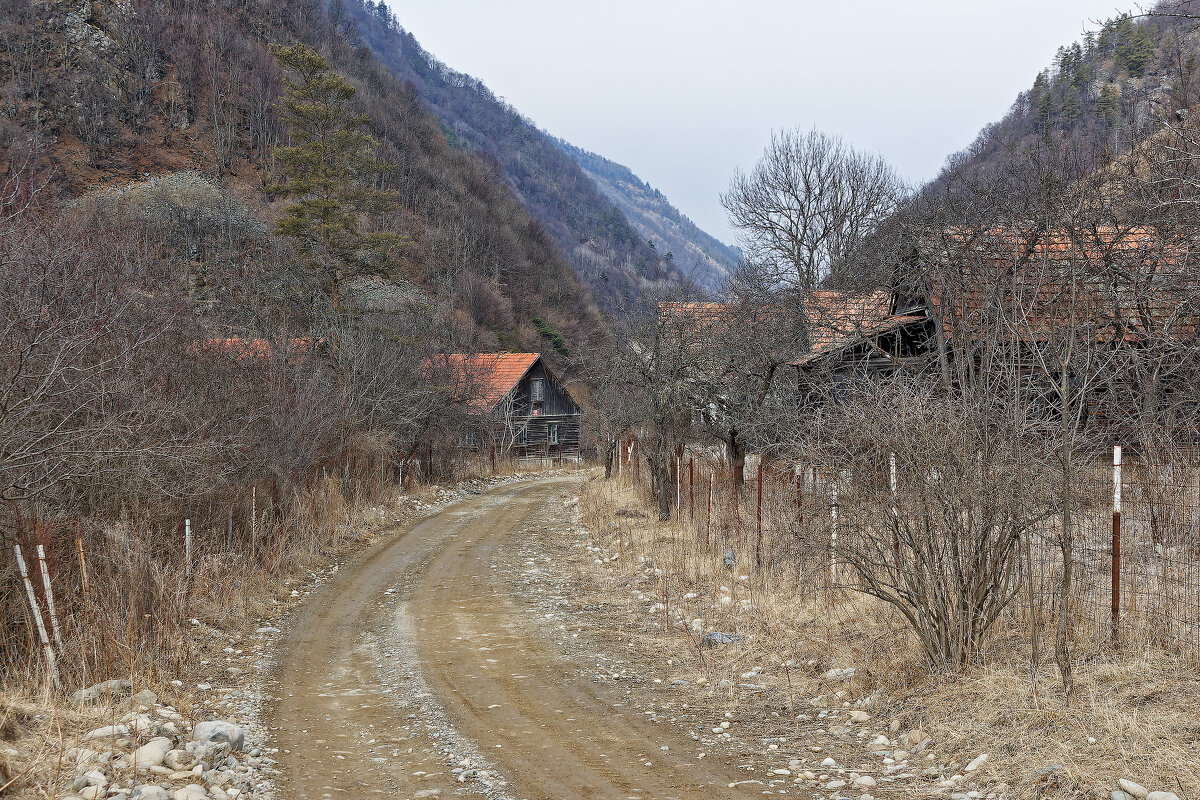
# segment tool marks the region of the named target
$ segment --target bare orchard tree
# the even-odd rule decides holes
[[[607,368],[597,386],[597,393],[613,390],[622,393],[631,407],[641,408],[640,421],[649,445],[643,451],[652,475],[652,483],[658,501],[660,521],[669,519],[673,492],[667,489],[673,483],[675,445],[689,436],[696,406],[700,342],[691,312],[694,305],[685,298],[659,296],[646,298],[641,306],[629,310],[614,323],[616,341],[605,359]]]
[[[895,209],[906,192],[896,172],[880,157],[855,150],[838,137],[815,130],[804,132],[797,129],[775,133],[759,162],[750,173],[738,172],[721,198],[733,226],[742,232],[742,246],[749,257],[766,268],[776,284],[811,292],[852,255]]]
[[[451,386],[432,369],[430,358],[438,343],[446,341],[449,336],[439,333],[435,314],[415,313],[408,315],[384,315],[340,325],[337,355],[339,366],[342,426],[347,435],[351,432],[368,433],[387,449],[411,455],[413,446],[435,430],[444,435],[461,427],[463,405],[469,398],[461,396],[466,389],[460,382],[452,387],[459,395],[452,398]]]
[[[615,460],[622,436],[645,418],[640,389],[633,381],[618,380],[614,374],[611,360],[614,350],[611,345],[592,348],[585,356],[584,370],[590,385],[595,388],[588,399],[588,413],[585,417],[585,423],[589,426],[599,454],[604,463],[606,480],[611,478]]]
[[[896,608],[910,624],[932,670],[953,671],[978,660],[991,628],[1021,588],[1020,542],[1030,529],[1052,511],[1053,502],[1037,461],[1028,457],[1028,445],[1014,427],[996,423],[1011,413],[1003,403],[982,402],[963,395],[947,395],[932,377],[916,378],[902,374],[883,382],[839,387],[835,402],[825,402],[797,452],[819,466],[836,488],[839,532],[833,552],[834,564],[850,568],[839,580]]]
[[[772,424],[777,417],[768,407],[788,362],[804,353],[809,343],[804,314],[796,314],[798,292],[775,287],[755,265],[744,262],[727,282],[718,304],[693,306],[692,319],[698,355],[695,391],[698,420],[707,434],[724,446],[732,469],[735,489],[743,485],[747,445],[756,445],[763,450],[772,446],[777,433]]]

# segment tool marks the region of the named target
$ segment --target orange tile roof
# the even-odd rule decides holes
[[[514,390],[520,381],[541,356],[536,353],[501,353],[497,354],[446,354],[435,356],[426,363],[432,370],[445,369],[467,400],[467,405],[472,411],[484,413],[492,410]]]
[[[801,363],[837,348],[873,331],[877,333],[891,318],[891,292],[884,289],[862,294],[825,290],[818,290],[805,297],[803,305],[807,320],[811,349],[791,363]],[[726,333],[724,326],[733,326],[741,323],[742,308],[736,304],[706,302],[702,303],[659,303],[660,313],[689,320],[699,334],[709,339],[717,339]],[[790,309],[781,305],[758,310],[766,319],[790,313]]]

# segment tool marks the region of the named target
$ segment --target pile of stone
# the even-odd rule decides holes
[[[119,704],[118,718],[111,724],[87,732],[79,746],[65,752],[66,765],[74,765],[75,776],[61,800],[232,800],[257,796],[273,770],[274,761],[247,741],[245,731],[236,724],[220,720],[206,720],[193,725],[171,706],[160,704],[154,692],[145,689]],[[116,698],[132,689],[127,681],[109,681],[75,693],[75,701],[85,703]]]

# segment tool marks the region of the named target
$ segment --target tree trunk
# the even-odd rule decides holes
[[[737,430],[732,428],[729,432],[729,437],[727,441],[727,450],[733,473],[733,484],[735,492],[741,489],[744,485],[745,451],[745,444],[740,438]]]
[[[670,519],[671,493],[666,489],[671,483],[671,471],[668,465],[669,459],[660,457],[656,466],[659,514],[659,521],[666,521]]]
[[[617,439],[610,439],[607,446],[605,457],[605,480],[611,479],[613,468],[614,459],[618,443]]]

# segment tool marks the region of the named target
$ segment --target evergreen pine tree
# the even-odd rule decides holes
[[[276,148],[274,153],[280,164],[283,181],[269,190],[276,195],[294,199],[276,225],[277,232],[297,240],[325,265],[336,301],[336,285],[343,272],[360,266],[398,239],[394,234],[360,232],[361,222],[388,209],[393,196],[375,187],[374,182],[386,168],[376,157],[377,143],[365,130],[370,118],[353,110],[354,87],[331,69],[323,56],[301,43],[289,46],[271,45],[271,52],[290,75],[284,78],[285,91],[278,105],[281,118],[286,126],[290,144]]]
[[[1115,86],[1110,83],[1103,86],[1101,90],[1098,102],[1098,108],[1106,123],[1110,125],[1115,124],[1119,116],[1120,106],[1120,98]]]
[[[1078,95],[1078,90],[1073,87],[1069,87],[1066,92],[1065,96],[1063,109],[1060,118],[1063,127],[1067,128],[1073,125],[1081,116],[1081,107]]]
[[[1137,25],[1132,35],[1128,52],[1126,64],[1130,74],[1136,77],[1142,77],[1154,54],[1154,43],[1148,29],[1143,25]]]

